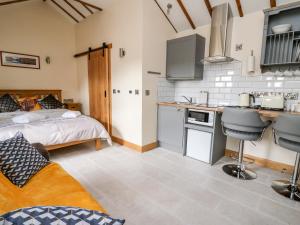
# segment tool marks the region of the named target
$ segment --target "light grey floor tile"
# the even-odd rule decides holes
[[[289,178],[289,175],[268,169],[250,165],[258,174],[258,179],[251,181],[239,181],[225,174],[221,169],[224,164],[234,162],[229,158],[224,158],[213,166],[179,155],[161,148],[142,154],[136,152],[115,144],[100,151],[95,151],[94,145],[84,144],[51,152],[52,160],[59,163],[87,189],[108,211],[111,215],[117,218],[123,218],[127,220],[126,225],[239,225],[300,225],[300,203],[296,203],[280,196],[271,189],[270,184],[273,179]]]

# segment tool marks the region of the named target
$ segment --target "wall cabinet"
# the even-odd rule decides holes
[[[185,116],[185,109],[167,106],[159,106],[158,109],[158,137],[159,145],[162,147],[175,152],[179,153],[184,154],[185,136],[184,132]]]
[[[269,71],[284,70],[294,70],[299,68],[300,64],[300,2],[289,4],[272,9],[265,10],[265,16],[264,29],[262,51],[261,64],[261,68],[263,72]],[[284,24],[292,24],[292,29],[285,33],[277,34],[273,34],[272,27]]]
[[[188,36],[167,41],[167,55],[166,76],[168,80],[203,80],[203,74],[204,66],[202,62],[200,62],[204,59],[205,49],[205,38],[197,34]]]

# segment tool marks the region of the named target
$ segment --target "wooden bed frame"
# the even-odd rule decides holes
[[[45,97],[50,94],[57,97],[59,101],[62,101],[62,90],[23,90],[19,89],[15,90],[11,89],[0,89],[0,96],[4,95],[5,94],[9,94],[13,96],[17,96],[22,98],[25,97],[31,97],[38,96],[38,98],[45,96]],[[101,150],[102,146],[102,144],[101,139],[91,139],[87,140],[83,140],[65,143],[61,144],[46,146],[44,147],[49,151],[50,151],[66,147],[80,144],[90,142],[95,142],[96,151],[97,150]]]

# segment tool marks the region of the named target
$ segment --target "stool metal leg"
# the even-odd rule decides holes
[[[244,140],[241,140],[239,146],[239,150],[238,163],[236,164],[232,164],[224,165],[223,167],[223,171],[227,174],[231,176],[235,177],[239,179],[245,180],[249,180],[256,179],[257,176],[256,173],[246,168],[244,164],[243,164],[244,146]]]
[[[282,195],[291,199],[291,200],[300,201],[300,188],[298,184],[297,183],[299,178],[300,162],[300,153],[297,153],[294,170],[293,174],[292,179],[291,181],[284,180],[280,180],[274,181],[273,180],[272,187],[275,191],[281,195]]]

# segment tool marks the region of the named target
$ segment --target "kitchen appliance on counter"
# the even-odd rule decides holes
[[[253,104],[251,104],[251,98],[254,104],[255,103],[255,99],[254,95],[247,93],[242,93],[240,94],[239,95],[239,106],[242,107],[249,107]]]
[[[282,95],[267,95],[269,96],[264,96],[262,97],[262,101],[261,108],[265,109],[276,110],[284,110],[284,96]]]
[[[189,109],[188,112],[188,123],[193,124],[207,126],[212,127],[214,122],[214,112],[212,111],[197,110],[193,109]]]
[[[214,111],[196,110],[192,109],[188,109],[187,114],[187,123],[185,124],[186,132],[186,156],[206,163],[213,164],[223,157],[225,149],[226,143],[226,138],[222,132],[221,123],[221,114]]]

